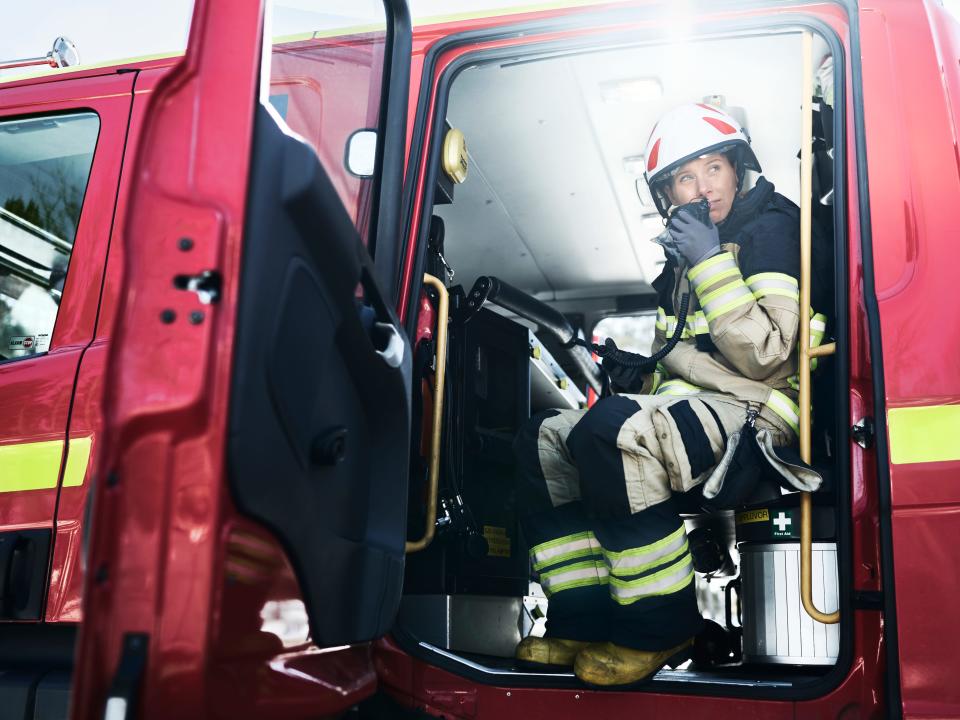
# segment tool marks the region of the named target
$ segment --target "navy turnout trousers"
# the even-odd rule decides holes
[[[601,400],[588,410],[548,410],[533,417],[519,432],[515,442],[519,474],[518,501],[533,572],[548,596],[547,637],[608,642],[643,650],[669,649],[699,632],[702,622],[696,601],[692,560],[675,494],[691,491],[704,481],[723,455],[726,437],[744,424],[747,403],[726,395],[701,393],[684,396],[617,395]],[[791,427],[774,413],[762,411],[756,423],[771,430],[776,445],[794,442]]]

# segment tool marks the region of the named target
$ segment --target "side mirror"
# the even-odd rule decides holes
[[[80,61],[79,54],[75,44],[67,38],[62,36],[57,38],[54,42],[52,50],[48,54],[48,59],[51,65],[59,68],[77,66]]]
[[[368,178],[374,176],[376,164],[377,140],[377,131],[370,129],[360,129],[351,134],[347,142],[345,157],[345,164],[347,169],[352,175],[362,178]]]

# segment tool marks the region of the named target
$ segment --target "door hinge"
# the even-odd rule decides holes
[[[852,437],[857,444],[864,449],[868,449],[872,447],[875,433],[873,419],[870,417],[863,417],[851,428]]]

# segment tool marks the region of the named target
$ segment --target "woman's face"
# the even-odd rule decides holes
[[[673,205],[683,205],[704,197],[710,204],[710,218],[715,225],[722,222],[730,213],[737,190],[737,178],[735,168],[726,155],[719,153],[711,153],[692,160],[681,166],[674,174],[671,182],[666,189],[668,197]]]

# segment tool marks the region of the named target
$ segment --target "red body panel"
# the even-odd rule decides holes
[[[87,583],[73,694],[74,717],[101,717],[124,637],[129,633],[149,634],[147,668],[140,690],[140,717],[318,717],[337,714],[374,691],[375,679],[368,647],[319,650],[305,637],[289,648],[263,627],[270,603],[295,602],[300,594],[285,556],[271,536],[235,515],[223,482],[224,442],[241,241],[259,63],[256,53],[234,53],[235,47],[258,48],[261,19],[259,5],[212,0],[197,3],[188,56],[157,84],[143,127],[130,182],[130,204],[123,224],[123,281],[106,369],[104,441],[98,454],[97,519],[91,541],[91,582]],[[217,268],[227,279],[218,305],[201,306],[195,294],[174,289],[173,275]],[[175,333],[193,310],[204,312],[204,321]],[[165,308],[176,312],[175,323],[163,324],[159,316]],[[195,240],[189,253],[178,249],[182,236]]]
[[[148,717],[312,717],[336,714],[372,693],[377,683],[403,703],[450,717],[590,717],[601,713],[776,718],[877,714],[882,705],[884,651],[880,612],[855,610],[853,663],[840,687],[816,701],[795,703],[652,694],[496,687],[478,684],[413,659],[388,639],[376,645],[320,650],[304,636],[286,643],[267,626],[270,609],[299,601],[299,589],[285,554],[270,534],[236,514],[221,481],[236,290],[228,280],[220,305],[200,307],[193,294],[172,290],[172,275],[218,267],[227,279],[237,278],[247,173],[257,58],[235,49],[259,44],[257,10],[220,0],[200,0],[186,60],[172,69],[168,60],[138,75],[126,160],[123,153],[134,74],[84,73],[4,84],[0,117],[90,106],[101,116],[101,130],[51,353],[0,366],[0,444],[92,436],[91,465],[81,487],[9,493],[0,504],[0,525],[6,528],[55,526],[47,621],[80,619],[79,539],[83,509],[91,484],[94,455],[99,455],[98,520],[90,551],[97,577],[86,590],[87,615],[75,677],[75,717],[100,716],[125,632],[145,632],[151,636],[141,715]],[[861,7],[860,20],[874,262],[881,313],[887,408],[960,402],[960,324],[952,316],[951,290],[957,285],[952,253],[960,179],[954,108],[960,89],[956,26],[933,4],[874,0]],[[904,709],[909,714],[960,715],[960,690],[954,681],[956,633],[945,600],[960,593],[951,538],[960,535],[960,463],[891,465],[900,662]],[[863,301],[854,118],[847,113],[851,422],[873,414],[871,362]],[[880,590],[876,454],[853,445],[850,470],[855,590]],[[449,34],[587,11],[561,10],[430,26],[417,33],[411,67],[410,136],[426,51]],[[795,10],[833,26],[845,47],[848,108],[852,94],[848,21],[834,5],[808,5]],[[206,313],[188,342],[166,332],[158,314],[172,308],[181,324],[193,309]],[[401,315],[415,296],[413,247],[405,259]],[[439,71],[466,51],[532,42],[525,37],[475,45],[444,54]],[[411,228],[420,224],[425,176],[420,173]],[[537,40],[606,32],[596,27],[537,36]],[[343,176],[338,186],[347,201],[356,194],[354,179]],[[186,235],[197,241],[189,255],[177,250],[176,241]],[[158,429],[173,416],[181,430],[176,436]],[[122,160],[128,167],[116,198]],[[100,298],[109,238],[111,253]],[[199,164],[192,147],[205,148]],[[129,293],[120,297],[124,272]],[[155,87],[159,102],[146,104]]]
[[[864,56],[863,83],[876,285],[880,311],[887,410],[910,406],[960,403],[960,326],[952,297],[956,290],[956,204],[960,191],[958,167],[956,114],[960,87],[956,22],[936,3],[866,2],[861,13],[861,37]],[[900,669],[904,712],[909,715],[960,716],[960,689],[956,682],[956,647],[960,639],[956,623],[945,619],[951,601],[960,591],[953,541],[960,533],[960,461],[890,465]]]
[[[129,112],[129,127],[117,127],[111,139],[124,153],[112,230],[109,235],[109,247],[94,340],[84,353],[77,378],[70,421],[70,437],[92,437],[91,461],[83,486],[66,489],[61,494],[57,512],[58,537],[66,540],[55,545],[45,618],[47,622],[80,621],[84,575],[80,560],[80,539],[84,511],[93,478],[92,466],[103,427],[103,380],[105,372],[109,336],[115,319],[123,265],[122,225],[127,205],[129,173],[135,157],[140,128],[146,113],[149,96],[157,81],[169,71],[167,67],[157,67],[121,77],[136,78],[133,90],[133,106]],[[92,206],[103,212],[107,209],[102,206]]]
[[[133,75],[103,74],[98,77],[62,78],[39,85],[22,85],[5,89],[0,98],[0,118],[92,109],[99,116],[100,128],[63,294],[49,353],[0,364],[0,419],[0,444],[63,440],[67,437],[68,417],[78,367],[85,350],[92,339],[123,150],[122,143],[113,143],[114,138],[124,136],[132,96]],[[56,606],[65,577],[65,557],[76,553],[79,541],[79,515],[89,484],[88,477],[80,487],[58,488],[58,482],[62,482],[62,467],[55,469],[60,475],[49,478],[51,488],[6,493],[0,497],[0,524],[4,529],[29,528],[53,528],[58,495],[62,506],[70,506],[74,510],[57,518],[53,543],[53,577],[50,598]],[[72,431],[69,437],[89,437],[91,433]]]

